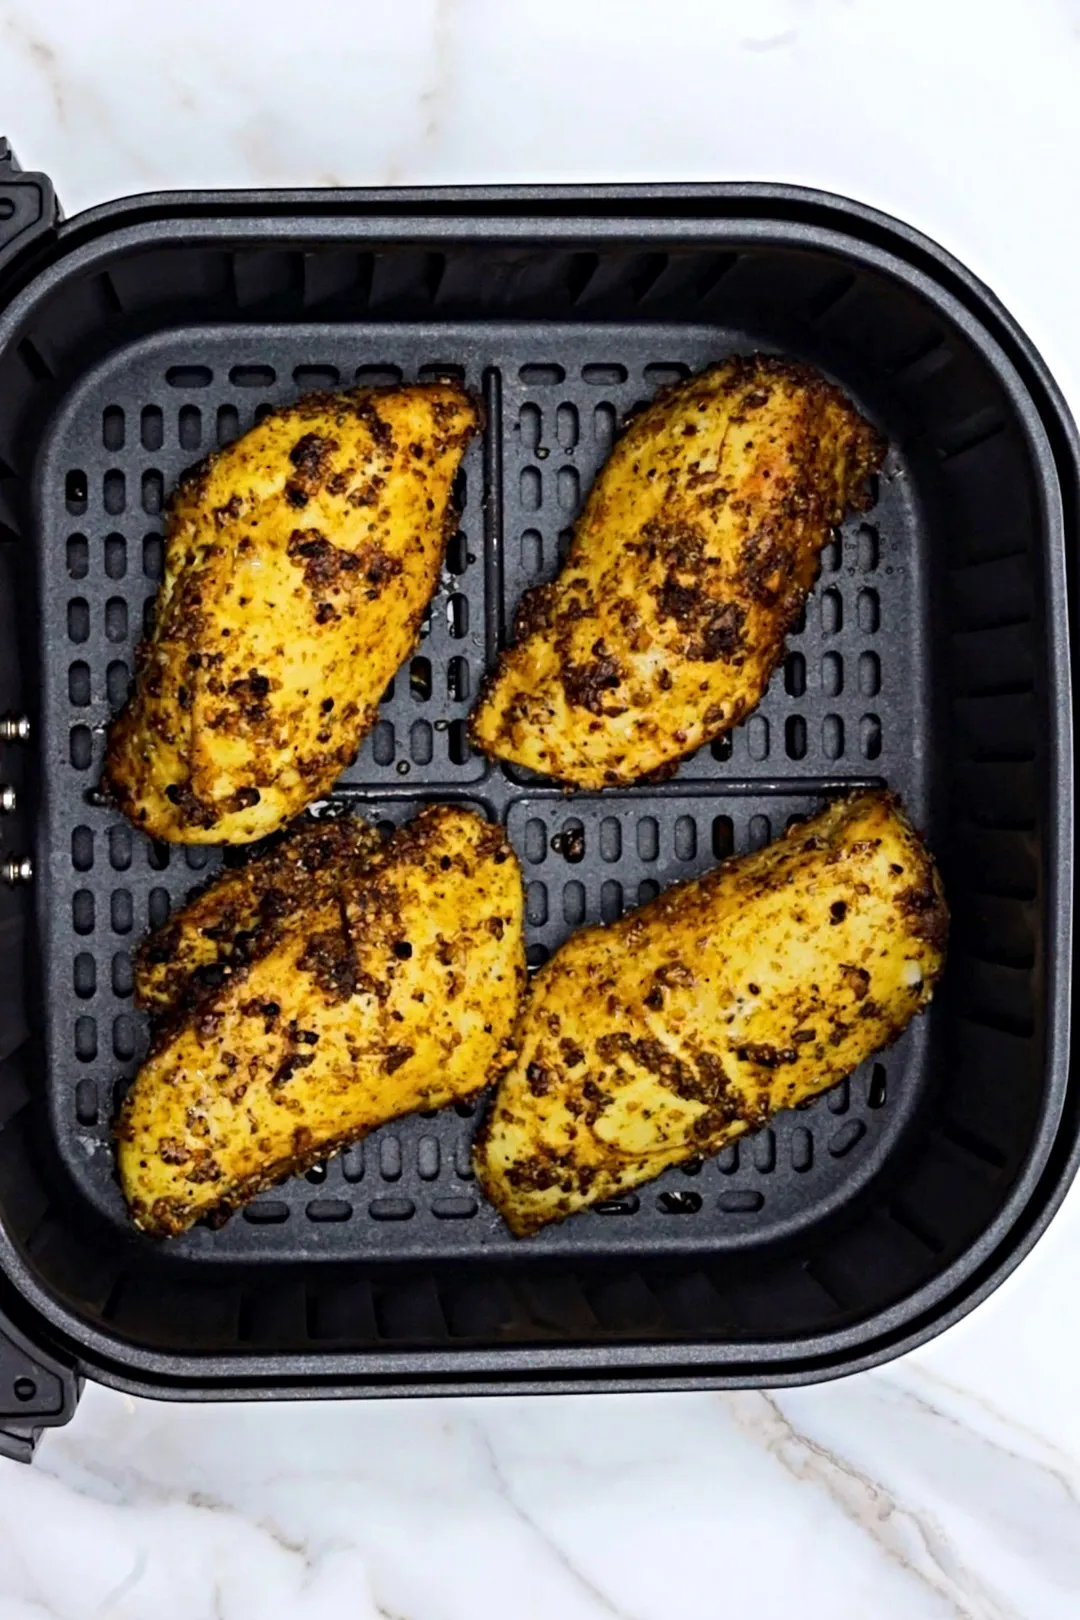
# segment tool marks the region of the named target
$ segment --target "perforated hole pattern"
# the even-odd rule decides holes
[[[523,590],[555,573],[580,506],[627,413],[660,386],[740,346],[713,329],[648,327],[503,328],[498,347],[481,345],[474,327],[230,329],[168,334],[118,352],[76,394],[54,428],[46,464],[44,504],[46,612],[67,628],[67,658],[51,648],[44,668],[46,745],[52,765],[44,839],[55,881],[47,930],[49,1085],[56,1134],[75,1180],[104,1216],[123,1222],[108,1133],[114,1108],[146,1050],[147,1030],[132,1004],[131,949],[214,873],[220,852],[155,845],[93,801],[108,716],[126,695],[136,644],[149,626],[162,564],[163,500],[181,470],[306,388],[453,373],[485,397],[488,431],[468,454],[457,488],[461,517],[419,647],[390,685],[374,729],[333,795],[376,821],[403,822],[428,798],[456,798],[505,823],[524,867],[530,964],[539,965],[576,926],[612,920],[669,884],[778,835],[791,818],[811,813],[834,783],[889,780],[919,813],[926,793],[916,741],[924,723],[918,519],[905,463],[891,455],[874,512],[848,524],[826,550],[820,580],[759,711],[726,742],[701,751],[663,788],[569,799],[548,784],[489,764],[468,749],[463,723]],[[535,1250],[632,1248],[638,1253],[748,1245],[800,1227],[870,1177],[916,1103],[926,1040],[917,1027],[883,1060],[866,1065],[849,1083],[703,1165],[692,1165],[536,1241]],[[467,1105],[388,1126],[335,1160],[263,1197],[217,1233],[197,1228],[175,1250],[219,1257],[486,1254],[515,1247],[474,1186],[468,1154],[477,1109]]]

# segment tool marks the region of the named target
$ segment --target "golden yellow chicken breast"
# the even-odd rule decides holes
[[[840,800],[761,851],[725,863],[701,879],[673,888],[611,927],[590,928],[571,937],[534,979],[518,1033],[518,1056],[500,1086],[475,1148],[476,1170],[487,1196],[519,1237],[650,1180],[669,1166],[715,1152],[739,1134],[760,1127],[772,1113],[825,1090],[894,1038],[927,1003],[943,966],[948,917],[933,861],[892,795],[876,791]]]
[[[299,823],[267,850],[234,869],[226,869],[139,946],[135,960],[134,989],[136,1005],[159,1016],[181,1008],[194,997],[220,986],[235,967],[263,952],[268,929],[274,931],[286,916],[331,894],[381,845],[380,835],[367,823],[351,815],[335,819]]]
[[[268,415],[254,430],[183,476],[170,505],[164,575],[153,634],[139,655],[134,695],[110,729],[103,782],[123,812],[152,836],[180,843],[245,843],[270,834],[326,791],[355,754],[390,678],[415,644],[426,607],[437,583],[451,520],[451,486],[468,443],[478,425],[478,407],[452,382],[312,395]]]
[[[675,767],[680,759],[739,723],[759,701],[815,578],[821,549],[845,513],[867,505],[868,478],[882,462],[885,443],[839,390],[810,368],[779,357],[734,358],[660,394],[631,424],[592,487],[559,578],[526,594],[519,609],[514,647],[504,653],[470,720],[472,741],[491,755],[587,789],[628,782]]]
[[[117,1129],[119,1177],[134,1223],[153,1236],[177,1234],[205,1215],[226,1213],[284,1176],[306,1168],[386,1121],[416,1109],[437,1107],[475,1094],[507,1060],[524,977],[521,872],[501,830],[468,810],[436,805],[393,834],[365,863],[345,863],[339,885],[266,927],[261,954],[235,966],[225,982],[164,1028],[123,1104]]]

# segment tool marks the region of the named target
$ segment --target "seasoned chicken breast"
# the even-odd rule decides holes
[[[342,884],[351,881],[382,842],[377,831],[353,815],[301,823],[239,868],[225,870],[141,944],[135,958],[134,988],[136,1005],[160,1017],[177,1011],[222,984],[234,969],[264,950],[268,932],[277,929],[284,917],[331,897]]]
[[[878,791],[840,800],[763,850],[725,863],[701,879],[673,888],[613,926],[590,928],[571,937],[535,978],[522,1016],[516,1061],[502,1081],[477,1142],[474,1162],[484,1191],[519,1237],[648,1181],[669,1166],[715,1152],[741,1133],[760,1127],[773,1112],[824,1091],[889,1041],[926,1005],[943,966],[948,916],[934,863],[893,797]]]
[[[838,389],[805,365],[770,356],[731,359],[659,395],[631,424],[593,485],[559,578],[526,594],[518,613],[515,645],[503,655],[470,720],[472,741],[489,754],[590,790],[673,769],[681,758],[735,726],[758,704],[815,577],[821,549],[844,514],[867,505],[868,476],[881,464],[885,443]]]
[[[312,395],[270,414],[247,435],[184,475],[170,504],[164,575],[153,634],[140,652],[134,695],[109,731],[104,784],[129,818],[155,837],[181,843],[243,843],[264,837],[324,793],[354,756],[388,681],[415,644],[425,609],[436,586],[451,521],[451,486],[479,416],[472,399],[454,383]]]
[[[337,886],[314,885],[309,902],[265,921],[259,943],[214,991],[197,999],[166,1025],[124,1101],[117,1129],[119,1178],[135,1224],[157,1237],[181,1232],[202,1216],[225,1214],[279,1179],[314,1163],[398,1115],[469,1097],[506,1063],[524,977],[521,873],[501,830],[465,809],[437,805],[424,811],[362,862],[345,860]]]

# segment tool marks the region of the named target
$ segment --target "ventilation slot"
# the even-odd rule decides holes
[[[556,438],[564,451],[571,452],[576,448],[580,435],[579,413],[573,404],[563,403],[558,406],[556,413]]]
[[[446,565],[448,572],[458,577],[465,572],[472,559],[468,551],[466,537],[461,532],[457,532],[451,539],[447,547],[446,560]]]
[[[806,688],[806,660],[802,653],[789,653],[785,661],[784,672],[784,683],[786,692],[792,697],[799,698],[804,695]]]
[[[872,652],[865,652],[860,655],[858,667],[858,682],[860,694],[868,697],[877,695],[881,685],[880,664],[878,656]]]
[[[764,1196],[760,1192],[751,1190],[735,1190],[721,1194],[717,1201],[719,1209],[726,1214],[750,1214],[758,1212],[764,1205]]]
[[[91,828],[84,826],[77,826],[72,833],[72,864],[75,870],[81,873],[91,870],[94,864],[94,835]]]
[[[594,427],[594,439],[606,454],[613,444],[617,426],[617,413],[612,405],[606,402],[597,405],[594,409],[593,417]]]
[[[118,643],[126,641],[128,633],[128,618],[126,601],[118,596],[108,599],[105,609],[105,633],[109,642]]]
[[[628,373],[624,365],[616,363],[591,363],[582,367],[582,378],[586,383],[596,386],[606,386],[622,384],[627,381]]]
[[[93,735],[88,727],[82,725],[71,728],[69,743],[70,762],[75,769],[81,771],[88,770],[92,762],[93,750]]]
[[[805,720],[800,716],[790,716],[785,725],[785,747],[788,758],[795,760],[801,760],[805,757],[807,750],[807,730]]]
[[[455,656],[449,662],[447,669],[447,695],[452,702],[459,703],[468,702],[470,695],[469,667],[465,659]]]
[[[229,379],[234,386],[242,388],[265,388],[273,386],[276,381],[276,371],[268,365],[236,365],[230,370]]]
[[[83,515],[88,509],[88,483],[86,473],[81,470],[68,471],[65,484],[65,503],[68,512],[73,515]]]
[[[75,707],[87,707],[91,700],[91,681],[89,665],[81,661],[77,661],[69,667],[69,703]]]
[[[553,386],[563,382],[565,378],[564,367],[550,362],[549,364],[527,364],[520,367],[518,372],[519,380],[527,386]]]
[[[77,534],[69,537],[66,543],[66,554],[67,570],[70,578],[80,580],[87,576],[89,569],[89,544],[85,535]]]
[[[112,661],[107,665],[106,678],[106,693],[110,711],[117,712],[127,700],[130,683],[130,674],[127,664],[121,661]]]
[[[125,441],[125,420],[123,410],[117,406],[109,406],[103,414],[102,427],[102,447],[111,452],[122,451]]]
[[[715,859],[719,862],[730,857],[734,852],[734,828],[731,818],[724,816],[715,816],[712,822],[712,852]]]
[[[164,419],[162,410],[156,406],[145,406],[142,411],[140,421],[140,441],[143,448],[151,452],[160,451],[164,442]]]
[[[127,570],[127,548],[125,538],[119,534],[111,534],[106,537],[104,548],[104,563],[106,575],[112,580],[123,578]]]
[[[213,380],[213,372],[203,365],[171,366],[166,372],[166,381],[169,386],[178,389],[200,389],[209,387]]]
[[[159,582],[163,574],[164,545],[162,537],[156,534],[151,534],[144,537],[142,548],[142,565],[144,576],[155,582]]]
[[[768,720],[763,715],[755,715],[749,721],[746,727],[747,750],[751,759],[758,764],[768,758],[770,746],[770,729]]]
[[[542,927],[548,921],[548,901],[546,885],[538,880],[526,885],[526,921],[532,927]]]
[[[337,387],[341,379],[338,368],[330,365],[295,366],[292,373],[293,381],[300,390],[305,392],[333,388]]]
[[[411,661],[409,677],[409,686],[412,696],[419,702],[425,702],[431,698],[432,690],[431,661],[425,657],[416,657]]]
[[[638,820],[636,832],[637,852],[641,861],[652,862],[658,858],[659,850],[659,832],[657,820],[651,816],[643,816]]]
[[[520,498],[522,507],[526,511],[538,511],[542,503],[542,481],[540,471],[535,467],[530,466],[523,469],[520,476]]]
[[[380,720],[375,727],[372,738],[372,752],[375,763],[381,766],[387,766],[393,763],[395,755],[395,739],[393,723],[385,720]]]
[[[447,605],[447,615],[449,632],[453,639],[462,639],[468,634],[469,626],[469,605],[467,597],[461,594],[454,594],[449,599]]]
[[[415,1203],[408,1197],[380,1197],[372,1200],[368,1206],[370,1217],[378,1221],[406,1221],[412,1218],[415,1213]]]
[[[218,446],[224,447],[233,442],[240,436],[239,414],[235,407],[230,405],[223,405],[218,408],[216,422],[216,434]]]
[[[843,690],[844,680],[844,667],[841,655],[835,652],[828,652],[823,655],[821,665],[822,692],[825,697],[832,698],[840,696]]]
[[[668,1215],[696,1215],[701,1209],[703,1200],[700,1194],[695,1191],[666,1191],[660,1194],[657,1200],[657,1207],[661,1213]]]
[[[403,381],[403,373],[399,367],[385,364],[359,366],[355,373],[355,380],[358,385],[369,387],[395,386]]]
[[[470,1219],[478,1213],[479,1207],[476,1200],[468,1197],[444,1197],[433,1200],[431,1207],[433,1216],[440,1220],[461,1220]]]
[[[75,1107],[77,1122],[84,1127],[94,1126],[98,1119],[98,1095],[95,1080],[85,1076],[77,1083]]]
[[[680,816],[676,822],[674,832],[674,848],[677,859],[687,863],[695,859],[697,852],[697,830],[695,820],[689,816]]]
[[[185,451],[194,452],[200,447],[202,436],[202,414],[196,406],[188,405],[181,408],[178,417],[178,437],[180,445]]]
[[[448,752],[450,761],[453,765],[460,766],[465,765],[471,757],[471,750],[467,736],[466,721],[458,720],[451,723],[448,729]]]
[[[867,1128],[862,1120],[852,1119],[843,1124],[829,1139],[828,1148],[830,1155],[836,1158],[844,1156],[852,1149],[865,1134]]]
[[[870,1108],[876,1110],[884,1107],[887,1100],[887,1076],[885,1068],[881,1063],[873,1063],[867,1094],[867,1103]]]
[[[605,817],[600,824],[599,835],[599,849],[601,859],[606,863],[612,863],[619,860],[622,852],[622,831],[619,821],[613,817]]]
[[[158,515],[162,511],[164,499],[164,479],[160,471],[153,469],[143,472],[141,488],[141,499],[144,512],[150,515]]]

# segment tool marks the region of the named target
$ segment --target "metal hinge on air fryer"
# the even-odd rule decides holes
[[[8,140],[0,135],[0,272],[38,238],[53,231],[61,216],[54,188],[45,174],[23,172]]]

